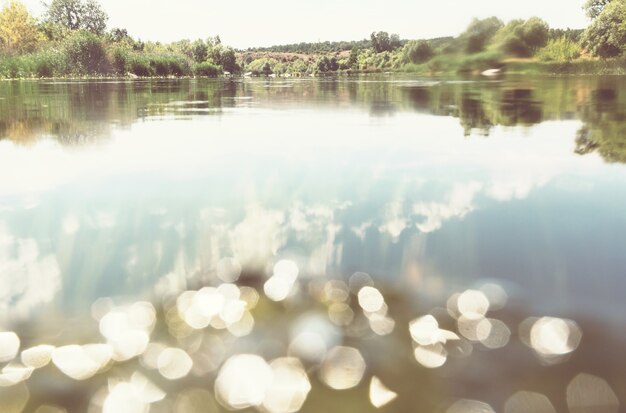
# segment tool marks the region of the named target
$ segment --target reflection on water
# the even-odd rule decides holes
[[[345,79],[99,82],[2,82],[0,91],[0,411],[36,411],[183,412],[253,409],[268,412],[368,411],[483,412],[617,412],[626,402],[622,349],[626,259],[622,238],[626,230],[625,83],[620,77],[506,79],[502,81],[428,81],[390,77]]]

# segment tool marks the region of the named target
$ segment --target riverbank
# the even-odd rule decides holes
[[[577,59],[558,61],[543,61],[536,58],[507,58],[498,53],[488,52],[472,54],[455,54],[439,55],[421,64],[410,63],[360,68],[333,67],[334,70],[321,70],[313,63],[326,60],[332,62],[335,57],[333,53],[311,53],[298,56],[296,62],[289,62],[290,54],[267,52],[256,53],[251,64],[243,63],[251,56],[245,52],[237,52],[233,57],[239,70],[230,72],[210,63],[195,63],[186,61],[184,57],[167,54],[155,54],[141,55],[133,52],[123,56],[117,53],[108,58],[104,52],[101,64],[92,66],[75,63],[61,52],[48,51],[41,53],[14,57],[0,56],[0,80],[15,79],[94,79],[98,80],[141,79],[179,79],[202,78],[257,77],[305,77],[348,76],[387,73],[410,74],[428,77],[437,76],[464,76],[479,75],[486,70],[498,68],[497,72],[522,75],[626,75],[626,57],[601,59],[586,56]],[[302,68],[296,67],[299,61],[307,65]]]
[[[396,71],[402,73],[410,73],[423,76],[449,76],[467,74],[477,75],[488,69],[498,69],[503,73],[522,75],[626,75],[626,58],[602,59],[581,59],[559,62],[544,62],[532,59],[503,59],[476,58],[472,59],[464,58],[462,59],[450,59],[419,65],[407,64]]]

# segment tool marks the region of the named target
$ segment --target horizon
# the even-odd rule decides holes
[[[100,0],[109,17],[107,28],[124,28],[132,37],[147,41],[167,43],[179,40],[205,38],[219,35],[223,43],[238,49],[261,48],[288,44],[342,41],[357,41],[365,39],[374,31],[384,31],[397,34],[403,39],[426,39],[455,36],[463,32],[473,18],[497,17],[506,22],[516,18],[540,17],[553,28],[581,29],[588,25],[581,3],[573,6],[571,0],[555,0],[546,5],[544,0],[528,0],[524,4],[491,0],[479,0],[460,3],[454,0],[442,0],[432,5],[424,1],[390,0],[387,7],[382,8],[371,0],[367,0],[360,3],[350,0],[335,5],[331,0],[322,0],[315,5],[302,4],[296,9],[285,0],[273,0],[269,3],[242,2],[238,9],[223,3],[209,5],[199,0],[180,0],[175,8],[166,0],[136,0],[130,5],[119,0]],[[22,0],[31,13],[40,18],[44,10],[40,0]],[[303,22],[300,16],[309,16]],[[188,13],[190,9],[198,13]],[[169,30],[163,29],[166,24]]]

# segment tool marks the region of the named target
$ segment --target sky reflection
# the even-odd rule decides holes
[[[620,241],[626,229],[626,170],[612,132],[593,122],[595,93],[583,84],[579,94],[592,100],[573,110],[553,113],[536,88],[524,84],[484,85],[468,91],[420,82],[387,86],[306,80],[303,85],[225,84],[219,88],[187,93],[174,83],[151,98],[145,85],[138,85],[131,107],[110,106],[93,125],[88,108],[60,129],[45,122],[65,122],[62,117],[31,123],[34,135],[15,136],[15,116],[3,124],[0,157],[0,333],[0,385],[15,389],[11,403],[26,404],[32,397],[24,383],[32,384],[36,401],[44,393],[36,381],[40,374],[100,388],[76,403],[100,411],[198,411],[203,404],[230,409],[254,408],[276,413],[323,408],[329,400],[352,400],[357,411],[414,405],[416,398],[429,399],[433,411],[461,412],[517,411],[522,404],[544,411],[589,411],[586,399],[610,412],[619,407],[614,370],[607,367],[621,341],[612,336],[623,327],[626,258]],[[509,378],[529,364],[535,373],[549,365],[554,376],[536,375],[542,387]],[[501,366],[490,361],[506,352],[516,355]],[[597,345],[609,346],[604,355],[591,357]],[[576,376],[558,369],[575,362]],[[595,148],[582,156],[577,153],[587,142]],[[465,386],[441,385],[452,376]],[[89,135],[94,125],[107,132]],[[294,100],[298,91],[313,93]],[[488,114],[494,100],[500,109]],[[506,388],[485,385],[495,380]]]

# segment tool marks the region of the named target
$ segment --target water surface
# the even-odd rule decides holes
[[[348,281],[354,272],[366,272],[385,295],[396,327],[391,335],[344,332],[337,343],[352,344],[366,354],[367,375],[376,375],[395,385],[399,398],[387,407],[394,412],[418,404],[426,411],[444,411],[457,398],[479,399],[500,411],[513,393],[525,389],[547,394],[558,411],[573,407],[565,389],[579,372],[604,378],[624,404],[626,367],[616,362],[623,341],[626,281],[626,213],[626,79],[617,77],[508,78],[499,80],[430,80],[386,76],[382,77],[276,80],[176,80],[117,82],[2,82],[0,91],[0,330],[15,330],[25,343],[58,345],[99,340],[73,331],[66,321],[98,327],[91,318],[92,304],[102,297],[114,297],[117,304],[143,299],[157,304],[174,294],[220,283],[217,264],[232,258],[244,268],[240,284],[255,287],[263,296],[263,285],[276,263],[283,259],[298,265],[298,283],[282,316],[291,321],[320,308],[307,304],[317,286],[332,280]],[[477,339],[471,361],[448,363],[440,369],[426,370],[411,355],[408,320],[430,312],[443,324],[450,295],[487,284],[500,286],[508,295],[507,306],[498,313],[512,332],[511,345],[491,352]],[[572,360],[540,360],[521,344],[517,326],[529,316],[549,316],[577,322],[583,339]],[[303,410],[318,411],[345,398],[355,405],[343,411],[368,411],[366,378],[354,391],[333,392],[316,382]],[[394,373],[396,358],[376,359],[379,338],[409,345],[406,370]],[[75,391],[59,404],[79,412],[92,397],[88,390]],[[269,335],[277,319],[261,311],[252,338]],[[283,353],[273,350],[254,349],[268,359]],[[34,386],[31,404],[47,397]],[[545,376],[543,384],[531,385],[528,377]],[[410,393],[426,380],[424,392]],[[178,345],[193,353],[179,336]],[[355,295],[349,304],[359,309]]]

